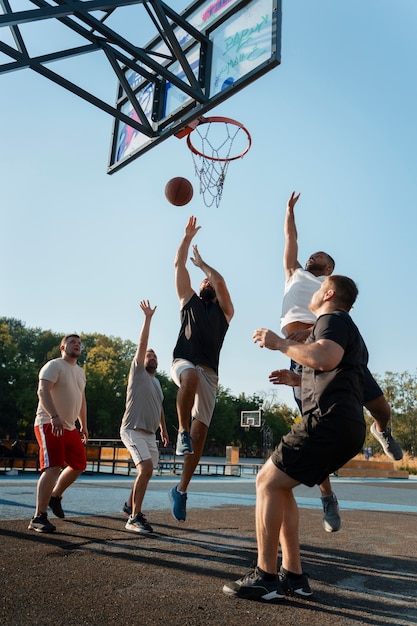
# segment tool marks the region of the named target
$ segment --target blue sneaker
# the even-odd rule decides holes
[[[187,493],[179,493],[176,486],[169,491],[169,495],[171,503],[171,512],[174,519],[178,521],[186,521],[186,509]]]
[[[189,454],[193,454],[193,449],[192,449],[190,433],[184,430],[179,432],[178,433],[176,447],[176,454],[181,456]]]

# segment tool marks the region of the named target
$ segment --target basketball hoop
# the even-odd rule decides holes
[[[225,117],[217,116],[213,117],[200,117],[176,135],[180,137],[187,135],[187,146],[191,151],[196,175],[200,182],[200,192],[203,196],[204,202],[207,207],[211,207],[215,201],[218,208],[222,195],[224,183],[230,162],[242,158],[249,151],[252,141],[250,133],[241,122]]]

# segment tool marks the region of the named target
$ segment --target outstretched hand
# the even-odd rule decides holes
[[[258,343],[261,348],[265,347],[272,350],[280,350],[284,344],[285,340],[280,337],[272,331],[264,328],[262,328],[254,331],[253,337],[254,343]]]
[[[150,305],[149,300],[144,300],[140,302],[140,307],[142,310],[145,316],[151,318],[153,315],[157,307],[152,308]]]
[[[190,259],[195,266],[201,268],[203,261],[201,255],[200,255],[198,250],[197,245],[192,245],[194,257],[190,257]]]
[[[269,376],[269,379],[272,384],[282,384],[293,387],[297,387],[301,385],[301,377],[297,374],[290,370],[284,369],[274,370]]]
[[[295,206],[300,196],[300,193],[296,194],[296,193],[297,192],[293,191],[290,197],[287,202],[287,209],[291,209],[289,210],[293,211]]]
[[[202,226],[197,226],[197,218],[191,215],[185,229],[185,236],[190,239],[192,239],[196,234],[201,227]]]

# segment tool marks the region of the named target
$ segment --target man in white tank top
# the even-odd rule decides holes
[[[298,236],[294,214],[294,208],[300,196],[293,191],[288,201],[284,223],[285,244],[283,262],[286,277],[280,325],[282,335],[297,341],[305,341],[309,334],[309,330],[314,324],[316,319],[309,309],[308,305],[312,296],[320,287],[325,278],[334,272],[335,262],[330,255],[322,251],[311,254],[303,270],[298,258]],[[387,426],[391,416],[391,410],[381,389],[368,370],[365,385],[364,402],[375,421],[370,431],[380,444],[389,458],[397,460],[402,458],[402,450],[391,434],[390,430]],[[337,499],[332,490],[330,480],[328,477],[320,486],[323,509],[323,526],[326,531],[331,532],[339,530],[341,525]],[[270,379],[274,384],[285,384],[293,386],[295,400],[302,413],[300,386],[295,385],[302,370],[301,366],[292,361],[290,370],[277,370],[271,374]]]

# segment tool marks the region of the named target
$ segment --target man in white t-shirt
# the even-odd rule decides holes
[[[284,223],[284,231],[285,243],[283,261],[286,277],[280,325],[283,336],[298,341],[305,341],[316,320],[308,305],[313,294],[319,289],[326,278],[334,272],[335,262],[330,255],[322,251],[311,254],[303,270],[298,258],[298,235],[295,221],[294,208],[301,194],[293,192],[288,200]],[[381,389],[368,369],[365,371],[364,404],[374,419],[371,429],[371,433],[383,448],[384,453],[392,459],[399,460],[403,457],[401,448],[392,436],[391,431],[388,426],[391,416],[391,410]],[[332,490],[330,480],[328,477],[320,486],[323,509],[323,527],[328,532],[339,531],[341,524],[337,500]],[[290,370],[277,370],[271,374],[270,379],[274,384],[287,384],[292,386],[296,402],[302,414],[301,391],[297,383],[301,378],[302,367],[292,360]]]
[[[38,443],[41,475],[37,485],[36,511],[27,528],[43,533],[54,532],[57,527],[48,520],[47,511],[48,505],[57,517],[64,518],[61,502],[63,492],[72,484],[86,468],[86,456],[84,446],[88,439],[86,402],[85,397],[85,372],[77,363],[81,350],[81,341],[79,335],[71,334],[66,336],[60,341],[61,357],[47,362],[40,371],[39,376],[38,395],[39,401],[35,421],[34,431]],[[80,427],[80,431],[75,427],[78,420]]]

